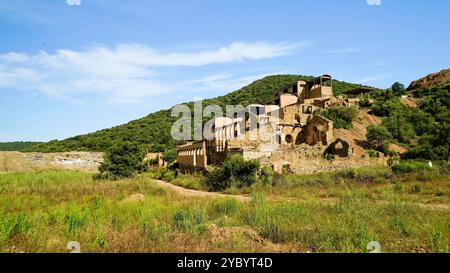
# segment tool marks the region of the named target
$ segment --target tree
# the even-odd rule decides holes
[[[166,152],[162,158],[165,161],[169,163],[170,163],[174,162],[177,158],[177,154],[176,151],[172,150],[170,150]]]
[[[164,152],[165,150],[165,149],[164,145],[160,144],[153,144],[150,148],[150,150],[149,151],[153,153],[157,153]]]
[[[223,190],[229,187],[233,186],[238,187],[242,187],[249,186],[256,182],[257,179],[256,174],[260,167],[259,161],[253,160],[247,161],[240,155],[235,155],[223,162],[222,166],[215,169],[209,174],[205,182],[209,189],[214,190]]]
[[[401,112],[394,112],[388,117],[383,118],[383,125],[392,135],[395,139],[402,143],[409,144],[416,135],[414,129],[412,125],[408,119],[409,113]]]
[[[335,128],[343,128],[348,129],[352,128],[352,122],[357,116],[359,112],[358,108],[355,106],[348,107],[342,106],[338,106],[336,107],[332,107],[326,110],[319,111],[318,114],[333,121],[333,124]]]
[[[371,125],[367,127],[367,135],[366,133],[367,140],[370,146],[370,148],[384,152],[386,152],[391,139],[392,139],[392,135],[388,130],[387,128],[383,126]]]
[[[100,173],[100,177],[106,178],[115,180],[130,177],[132,177],[138,173],[142,172],[145,168],[143,161],[145,155],[145,151],[138,144],[126,141],[119,143],[113,146],[107,151],[105,161],[100,165],[99,169]]]
[[[392,90],[394,94],[398,95],[402,95],[404,94],[406,90],[404,85],[398,82],[396,82],[392,85],[391,90]]]

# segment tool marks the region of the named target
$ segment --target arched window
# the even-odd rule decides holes
[[[288,144],[294,143],[293,142],[293,136],[289,134],[290,135],[286,135],[285,140]]]

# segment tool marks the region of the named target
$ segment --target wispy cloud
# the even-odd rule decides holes
[[[81,0],[66,0],[67,5],[72,6],[80,6],[81,4]]]
[[[0,87],[7,87],[22,90],[36,90],[45,95],[52,97],[70,100],[78,104],[82,103],[87,96],[99,96],[104,100],[110,103],[137,103],[146,98],[172,92],[186,88],[175,80],[171,81],[164,80],[161,74],[165,70],[161,67],[196,67],[217,64],[251,61],[273,58],[290,54],[295,50],[302,47],[302,44],[257,42],[251,43],[237,42],[212,50],[206,50],[186,52],[182,51],[164,52],[141,44],[123,44],[114,48],[96,47],[78,51],[64,49],[51,53],[44,51],[34,54],[29,54],[18,52],[12,52],[0,55]],[[203,86],[213,87],[233,80],[229,74],[217,74],[198,80],[193,80],[189,83],[194,89]]]
[[[380,0],[366,0],[368,5],[371,6],[380,6],[382,3],[382,1]]]
[[[355,81],[357,83],[362,84],[366,84],[375,82],[384,80],[389,78],[391,76],[389,75],[375,75],[377,76],[372,76],[368,77]]]

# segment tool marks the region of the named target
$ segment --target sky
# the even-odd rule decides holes
[[[198,98],[209,98],[226,94],[265,76],[274,74],[331,75],[336,79],[385,88],[398,81],[408,85],[411,81],[450,66],[450,0],[310,0],[208,0],[0,0],[0,141],[46,141],[65,138],[119,125],[156,111]]]

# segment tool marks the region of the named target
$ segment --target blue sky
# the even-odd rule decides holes
[[[448,14],[450,1],[370,0],[316,0],[312,1],[224,0],[181,0],[177,1],[105,0],[0,0],[0,141],[14,141],[21,140],[44,141],[64,138],[122,124],[150,113],[198,97],[208,98],[225,94],[266,75],[283,73],[313,75],[329,73],[337,79],[385,88],[397,80],[407,85],[413,80],[432,72],[450,67],[450,19]]]

